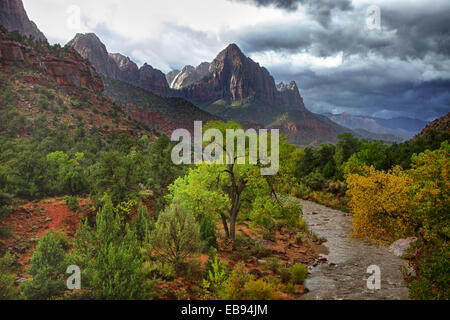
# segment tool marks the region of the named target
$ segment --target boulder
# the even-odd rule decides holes
[[[400,239],[396,241],[389,247],[389,251],[394,254],[394,255],[399,257],[404,258],[406,257],[407,249],[409,249],[412,244],[417,241],[417,237],[411,237],[404,239]]]

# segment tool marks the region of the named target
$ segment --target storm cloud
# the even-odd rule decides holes
[[[146,62],[165,72],[211,60],[230,43],[237,43],[246,54],[269,70],[277,81],[296,80],[307,107],[314,112],[347,113],[388,118],[402,116],[431,120],[450,111],[450,29],[448,25],[450,2],[446,0],[394,0],[196,0],[184,1],[130,0],[125,3],[119,0],[80,0],[76,3],[81,9],[81,30],[64,29],[68,6],[73,2],[69,0],[23,0],[30,16],[52,42],[66,43],[78,32],[96,32],[111,52],[120,52],[129,56],[139,64]],[[376,5],[382,14],[380,28],[373,30],[367,26],[367,8]]]

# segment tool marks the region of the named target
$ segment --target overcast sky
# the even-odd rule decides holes
[[[429,121],[450,111],[450,1],[446,0],[276,0],[94,0],[22,0],[29,15],[52,43],[66,44],[78,32],[95,32],[106,45],[109,52],[119,52],[129,56],[140,65],[145,62],[165,72],[188,65],[197,65],[203,61],[210,61],[230,43],[237,43],[246,54],[269,70],[278,82],[296,80],[307,107],[314,112],[347,113],[383,117],[408,116]],[[381,17],[379,28],[374,17],[368,19],[367,8],[374,5],[380,9]],[[76,19],[78,7],[81,19]]]

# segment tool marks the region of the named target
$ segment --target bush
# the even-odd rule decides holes
[[[213,217],[210,215],[206,215],[201,218],[200,223],[200,235],[201,239],[205,242],[206,248],[207,249],[211,247],[217,248],[216,229],[215,223]]]
[[[160,214],[155,226],[151,241],[152,247],[159,253],[162,260],[168,263],[172,263],[177,268],[192,255],[198,252],[201,247],[201,243],[199,227],[193,216],[181,205],[177,199],[174,199],[170,206]]]
[[[321,173],[313,172],[306,176],[305,178],[305,182],[307,186],[314,190],[320,190],[322,189],[324,185],[326,180]]]
[[[221,298],[224,294],[225,287],[227,283],[228,273],[226,269],[224,264],[218,259],[216,255],[210,257],[209,266],[207,272],[207,278],[203,280],[203,288],[208,291],[212,293],[214,298]]]
[[[252,277],[247,270],[243,262],[239,262],[233,269],[227,283],[226,288],[226,292],[225,299],[230,300],[243,300],[245,297],[245,293],[244,288],[247,282],[252,281]]]
[[[263,280],[250,280],[245,284],[244,288],[245,294],[245,298],[249,300],[270,300],[274,299],[275,295],[275,288],[270,284]]]
[[[285,268],[284,268],[280,270],[280,277],[282,282],[285,283],[289,283],[291,279],[291,274],[289,269]]]
[[[137,236],[139,240],[139,241],[144,242],[146,243],[150,241],[150,234],[153,229],[153,224],[146,207],[142,205],[138,207],[138,212],[137,217],[134,218],[133,223],[132,223]]]
[[[65,202],[66,200],[66,204],[69,209],[76,212],[77,211],[80,209],[77,198],[72,196],[67,196]]]
[[[410,290],[410,296],[412,299],[425,300],[450,300],[450,291],[449,287],[450,279],[450,253],[448,248],[442,248],[440,249],[435,249],[435,252],[421,264],[415,280],[411,282],[409,286]]]
[[[14,256],[7,252],[4,257],[0,258],[0,300],[12,300],[17,298],[17,289],[14,284],[16,276],[11,272],[13,268],[14,260]]]
[[[297,244],[301,244],[303,242],[304,234],[301,232],[300,232],[296,234],[295,239],[295,243]]]
[[[290,267],[289,271],[291,276],[291,280],[296,284],[303,284],[306,279],[308,271],[306,266],[302,264],[296,264],[291,267]]]

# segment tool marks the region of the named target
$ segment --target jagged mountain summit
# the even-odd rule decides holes
[[[251,59],[245,56],[236,44],[231,44],[221,52],[218,55],[209,66],[209,75],[201,80],[187,87],[182,89],[182,96],[187,99],[199,104],[211,103],[221,100],[229,104],[240,103],[244,101],[257,101],[264,104],[272,106],[282,106],[290,108],[298,108],[303,109],[304,105],[297,88],[282,90],[278,90],[274,80],[266,68],[262,67]],[[297,89],[297,93],[292,92]],[[285,105],[286,101],[290,104]]]
[[[94,67],[102,74],[109,79],[122,81],[165,98],[181,98],[191,102],[207,112],[200,116],[204,119],[209,117],[204,116],[211,113],[212,117],[257,125],[276,127],[289,134],[290,141],[300,145],[306,145],[325,142],[336,142],[338,134],[350,131],[323,117],[309,112],[305,106],[296,83],[293,81],[288,84],[281,83],[277,85],[269,71],[245,55],[236,44],[231,44],[217,55],[215,59],[210,63],[205,62],[196,67],[188,66],[178,73],[172,72],[166,75],[146,63],[140,68],[128,57],[118,53],[111,54],[107,52],[106,48],[97,37],[91,34],[78,34],[69,44],[84,57],[90,60]],[[109,94],[114,94],[116,98],[126,103],[135,102],[136,98],[129,94],[132,89],[110,81]],[[128,93],[114,92],[124,90]]]
[[[156,69],[146,63],[140,68],[130,59],[118,53],[111,54],[107,51],[106,47],[96,35],[92,33],[86,34],[77,34],[67,45],[73,47],[80,55],[89,60],[98,72],[109,78],[126,82],[135,86],[149,91],[162,97],[168,97],[173,96],[165,76],[160,70]]]
[[[47,40],[43,33],[39,30],[35,23],[29,19],[21,0],[0,0],[0,25],[3,25],[9,32],[17,31],[21,34],[27,36],[31,36],[37,40],[41,40],[45,41]]]

